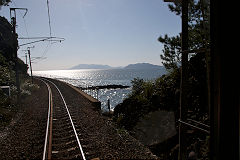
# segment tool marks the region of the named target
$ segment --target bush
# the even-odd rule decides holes
[[[132,91],[126,99],[120,104],[115,107],[114,112],[114,120],[116,120],[119,126],[124,127],[129,130],[130,130],[135,126],[139,119],[139,118],[152,111],[155,111],[159,109],[177,111],[178,103],[178,99],[177,89],[177,78],[179,78],[179,74],[177,71],[170,74],[162,76],[155,81],[146,81],[142,79],[136,78],[132,81]],[[176,100],[177,101],[173,101],[173,99]]]
[[[22,83],[21,88],[21,95],[22,97],[26,97],[30,95],[31,95],[31,93],[37,90],[38,88],[39,90],[39,86],[36,84],[32,84],[32,82],[28,79],[23,82],[25,83]]]

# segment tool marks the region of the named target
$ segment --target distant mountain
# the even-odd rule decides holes
[[[163,66],[155,65],[148,63],[138,63],[136,64],[130,64],[124,67],[112,67],[108,65],[94,64],[80,64],[75,66],[69,69],[72,69],[70,70],[79,69],[121,69],[119,68],[124,69],[158,69],[165,70],[165,68]]]
[[[69,69],[109,69],[114,68],[108,65],[93,64],[80,64],[76,66],[75,66]]]
[[[164,69],[164,67],[163,66],[155,65],[148,63],[139,63],[135,64],[130,64],[127,66],[123,68],[125,69]]]

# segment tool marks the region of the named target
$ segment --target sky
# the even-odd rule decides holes
[[[160,57],[162,53],[163,45],[158,41],[158,37],[167,34],[170,36],[178,35],[181,31],[181,19],[169,10],[167,3],[162,0],[49,0],[49,6],[51,33],[52,37],[60,37],[66,39],[61,42],[55,42],[43,41],[29,45],[24,45],[19,48],[18,55],[25,63],[25,54],[27,47],[35,47],[30,49],[33,61],[32,66],[34,71],[41,70],[53,70],[68,69],[79,64],[100,64],[109,65],[114,67],[123,66],[136,63],[149,63],[157,65],[162,65]],[[0,11],[0,15],[6,17],[10,22],[10,8],[26,8],[29,10],[23,19],[24,10],[17,10],[17,32],[19,38],[36,37],[50,37],[50,31],[47,4],[47,0],[11,0],[14,1],[7,6],[2,7]],[[19,45],[34,41],[34,39],[28,40],[19,39]],[[44,57],[40,59],[35,59],[38,57]]]

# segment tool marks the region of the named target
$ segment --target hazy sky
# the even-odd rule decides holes
[[[112,66],[125,66],[129,64],[144,62],[161,65],[160,55],[162,52],[163,45],[157,40],[159,36],[167,34],[173,36],[179,33],[181,29],[181,18],[168,10],[167,3],[162,0],[49,0],[52,36],[65,38],[65,41],[59,43],[41,42],[26,46],[19,47],[18,56],[25,61],[25,51],[28,47],[35,46],[31,51],[32,57],[46,57],[46,59],[39,60],[35,60],[33,64],[33,70],[67,69],[78,64],[106,64]],[[29,10],[23,19],[24,11],[17,10],[17,32],[20,37],[45,37],[50,35],[49,31],[47,5],[47,0],[14,0],[8,7],[2,7],[0,11],[0,15],[10,19],[10,7],[26,8]],[[20,45],[34,40],[19,40]]]

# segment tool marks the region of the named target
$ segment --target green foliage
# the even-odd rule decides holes
[[[192,49],[209,48],[210,42],[210,36],[209,9],[209,1],[201,0],[196,1],[194,0],[189,0],[189,19],[188,23],[189,39],[189,49]],[[180,34],[176,36],[170,37],[167,35],[158,37],[158,41],[161,42],[164,46],[163,52],[160,56],[166,69],[170,69],[175,68],[180,66],[180,59],[181,53],[180,55],[181,47],[181,32]],[[168,5],[170,10],[173,12],[177,15],[181,15],[181,3],[176,2],[172,4],[172,3]]]
[[[140,94],[142,92],[143,88],[144,80],[143,79],[135,78],[132,80],[132,93],[135,94]]]
[[[160,109],[173,111],[177,113],[179,104],[180,86],[180,69],[175,69],[175,70],[168,74],[169,75],[164,75],[156,80],[155,84],[156,94],[158,97],[156,98],[160,99],[156,102],[161,106]]]
[[[209,61],[208,56],[208,52],[203,52],[199,53],[195,53],[189,54],[190,58],[188,64],[188,75],[187,98],[187,105],[189,109],[195,113],[193,118],[200,119],[204,114],[208,112],[207,105],[207,65],[206,61]],[[188,7],[189,12],[188,17],[189,17],[188,21],[189,41],[188,45],[190,50],[197,49],[205,48],[209,48],[210,42],[210,31],[209,20],[210,16],[209,9],[209,1],[205,0],[190,0]],[[181,32],[179,37],[179,35],[171,37],[168,37],[168,35],[160,36],[158,40],[160,42],[164,45],[163,53],[160,55],[164,65],[168,70],[175,72],[181,65],[180,59],[181,53]],[[172,3],[168,4],[170,11],[181,17],[181,3],[177,2],[176,3]],[[173,95],[168,97],[173,98]]]
[[[179,80],[180,74],[178,69],[176,71],[163,76],[154,81],[144,81],[143,79],[135,78],[132,82],[132,93],[120,104],[115,107],[114,112],[114,118],[117,122],[119,126],[131,130],[135,126],[139,119],[139,118],[148,113],[159,109],[164,110],[170,110],[177,111],[179,100]]]
[[[3,93],[3,92],[0,88],[0,126],[4,126],[8,124],[16,112],[18,104],[16,96],[17,95],[16,88],[15,83],[16,85],[16,78],[15,71],[16,67],[15,62],[17,60],[18,62],[18,67],[20,83],[24,84],[26,77],[28,77],[27,70],[27,66],[20,58],[16,59],[16,58],[14,51],[14,45],[12,44],[16,44],[17,40],[15,35],[13,35],[10,23],[8,22],[6,18],[0,16],[0,86],[10,86],[11,90],[11,96],[9,97]],[[20,88],[22,88],[22,93],[20,96],[26,95],[25,96],[29,95],[29,94],[31,90],[27,90],[24,86]],[[2,1],[1,0],[0,5],[5,5],[10,1]],[[32,90],[35,87],[31,87]]]
[[[16,64],[15,66],[16,57],[14,51],[14,46],[15,42],[17,42],[16,36],[14,36],[12,32],[11,25],[7,20],[6,18],[0,16],[0,85],[14,85],[15,83],[15,76]],[[27,76],[27,71],[28,67],[22,60],[18,58],[17,60],[18,64],[18,68],[19,74],[22,78],[23,77]],[[2,1],[6,3],[10,1]]]
[[[9,5],[7,4],[10,2],[12,1],[10,0],[0,0],[0,7],[3,6]]]
[[[163,61],[163,63],[166,69],[176,69],[180,64],[180,57],[181,45],[180,36],[172,37],[168,37],[168,35],[163,36],[165,37],[161,37],[161,35],[158,39],[160,42],[164,44],[163,55],[161,54],[160,56]]]
[[[13,76],[15,72],[11,69],[13,69],[13,64],[10,60],[10,62],[7,61],[5,57],[4,58],[1,52],[0,53],[0,85],[10,85],[14,84],[14,81]]]
[[[28,79],[23,82],[25,83],[22,83],[21,88],[21,94],[23,94],[25,96],[31,95],[31,93],[39,89],[39,86],[36,84],[32,84],[31,80],[29,79]]]

